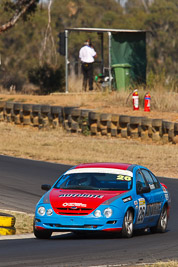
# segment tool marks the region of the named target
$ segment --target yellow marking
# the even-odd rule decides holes
[[[117,180],[126,181],[131,181],[132,178],[130,176],[118,175],[117,178]]]

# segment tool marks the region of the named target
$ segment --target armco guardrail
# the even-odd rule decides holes
[[[0,213],[0,235],[14,235],[16,231],[15,226],[14,228],[15,222],[15,217],[13,215],[2,213]]]
[[[73,107],[52,106],[48,105],[26,104],[11,102],[0,101],[0,121],[10,122],[19,125],[26,125],[39,128],[39,129],[47,127],[50,128],[63,127],[67,132],[76,133],[81,133],[85,135],[104,136],[136,139],[147,140],[151,140],[154,142],[160,141],[163,143],[171,143],[175,144],[178,143],[178,122],[173,122],[155,118],[153,119],[146,117],[140,117],[116,114],[109,114],[96,112],[92,110],[80,109]]]

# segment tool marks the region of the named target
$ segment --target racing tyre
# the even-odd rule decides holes
[[[52,233],[52,231],[48,230],[38,230],[34,228],[34,234],[36,238],[41,239],[49,239],[51,237]]]
[[[33,231],[36,238],[41,239],[49,239],[51,237],[52,233],[52,231],[48,230],[38,230],[36,229],[34,223],[33,225]]]
[[[123,223],[122,232],[122,237],[127,238],[131,238],[133,235],[133,214],[131,210],[127,210],[126,214],[125,214]]]
[[[161,212],[157,225],[155,227],[151,227],[150,229],[152,233],[162,233],[166,232],[168,221],[168,217],[167,208],[164,206]]]

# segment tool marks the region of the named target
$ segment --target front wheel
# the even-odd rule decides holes
[[[166,232],[167,227],[168,223],[168,217],[167,208],[164,206],[161,212],[157,225],[154,227],[152,227],[150,228],[151,232],[156,233],[162,233]]]
[[[49,239],[51,237],[52,233],[52,231],[46,230],[40,230],[34,229],[34,234],[36,238],[41,239]]]
[[[43,229],[45,230],[37,230],[35,227],[35,221],[33,224],[33,232],[36,238],[41,239],[49,239],[51,237],[52,233],[52,231],[48,230]]]
[[[125,214],[123,223],[122,232],[122,237],[131,238],[133,235],[133,212],[131,210],[127,210],[126,214]]]

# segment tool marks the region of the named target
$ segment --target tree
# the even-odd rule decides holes
[[[177,15],[178,9],[178,4],[176,0],[155,0],[150,9],[150,13],[145,21],[145,25],[150,32],[148,40],[149,57],[153,59],[149,64],[151,63],[153,70],[159,72],[163,70],[163,67],[166,71],[166,74],[177,74],[178,51],[177,53],[178,45],[178,39],[177,35],[178,29],[178,19]]]
[[[16,0],[14,1],[3,1],[4,11],[10,11],[12,14],[10,19],[9,17],[9,20],[1,25],[0,26],[0,33],[4,32],[13,27],[17,22],[20,18],[26,20],[28,16],[36,10],[37,2],[38,4],[39,0]]]

